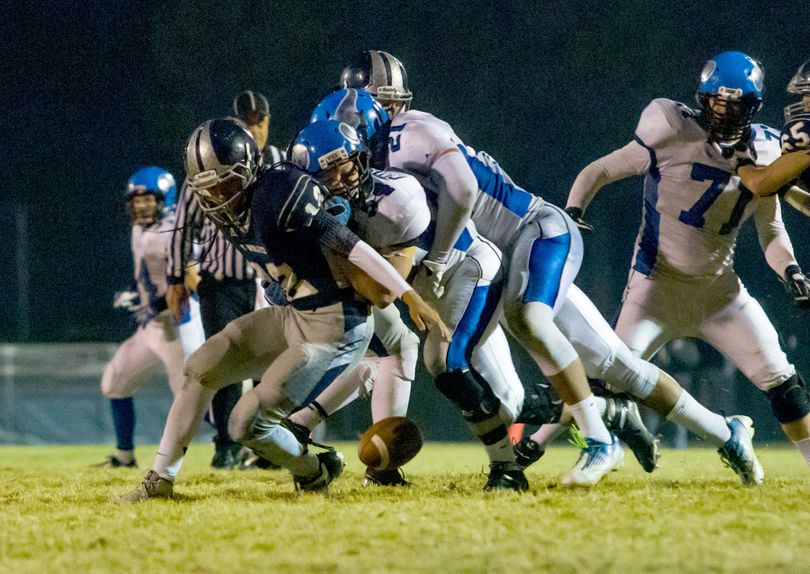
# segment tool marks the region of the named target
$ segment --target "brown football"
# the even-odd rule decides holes
[[[388,470],[400,467],[413,459],[420,450],[423,443],[421,432],[416,424],[406,417],[395,416],[383,419],[375,423],[361,436],[358,447],[358,458],[366,465],[376,470]]]

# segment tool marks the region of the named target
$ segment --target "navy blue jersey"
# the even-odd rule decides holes
[[[261,172],[254,186],[249,231],[245,239],[236,241],[237,246],[263,276],[278,283],[285,293],[288,301],[297,308],[306,309],[324,306],[353,299],[354,292],[342,270],[342,263],[359,238],[333,216],[323,209],[324,196],[319,185],[302,171],[286,166]]]

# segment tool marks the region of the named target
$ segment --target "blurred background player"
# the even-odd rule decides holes
[[[767,165],[779,157],[779,134],[762,124],[752,124],[753,117],[761,106],[764,75],[760,65],[742,52],[722,52],[705,63],[697,90],[698,112],[668,99],[656,99],[643,111],[632,142],[587,166],[575,180],[568,201],[569,212],[578,220],[600,188],[609,183],[633,175],[645,175],[643,219],[615,331],[636,354],[648,359],[668,341],[687,336],[704,340],[726,355],[767,397],[785,432],[810,463],[810,402],[803,381],[781,349],[778,334],[757,301],[750,296],[732,267],[739,225],[753,216],[765,260],[780,278],[807,286],[783,223],[777,196],[756,198],[734,174],[742,162]],[[684,391],[667,417],[680,425],[698,427],[697,434],[723,450],[730,437],[754,434],[749,417],[723,417],[709,411]],[[751,483],[760,483],[765,475],[757,464],[748,478]]]
[[[174,223],[173,210],[177,195],[175,180],[169,172],[158,167],[144,167],[135,172],[129,180],[126,191],[126,199],[131,221],[131,245],[134,267],[134,289],[117,294],[114,306],[130,311],[138,324],[137,331],[119,347],[104,371],[101,382],[102,393],[110,399],[117,449],[103,464],[113,467],[136,467],[133,444],[135,421],[135,412],[132,396],[138,385],[142,383],[162,365],[166,372],[172,393],[176,394],[183,381],[184,352],[175,318],[167,310],[165,295],[167,290],[166,273],[168,248]],[[188,312],[184,320],[194,329]]]
[[[189,292],[183,284],[196,242],[202,245],[199,262],[200,278],[198,289],[202,319],[206,338],[219,332],[230,321],[254,310],[262,301],[256,282],[255,273],[243,256],[222,234],[211,221],[205,218],[186,182],[184,182],[177,211],[176,230],[172,237],[170,256],[169,290],[167,296],[169,308],[179,317],[188,309]],[[240,463],[240,445],[231,439],[227,432],[228,416],[243,392],[241,381],[235,381],[231,385],[219,390],[212,401],[211,417],[216,431],[214,439],[215,452],[210,465],[215,468],[230,469]],[[248,90],[237,95],[233,102],[233,110],[237,118],[244,123],[255,139],[267,166],[282,160],[282,153],[268,142],[270,115],[268,101],[264,95]]]

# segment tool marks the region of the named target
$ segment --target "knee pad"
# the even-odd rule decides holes
[[[436,378],[436,385],[439,391],[444,395],[460,409],[463,417],[469,422],[479,422],[488,418],[499,412],[501,402],[494,394],[489,385],[469,369],[448,371],[440,374]]]
[[[781,384],[765,392],[770,402],[773,413],[779,422],[783,424],[793,422],[801,419],[810,412],[810,397],[803,381],[801,377],[797,373]]]
[[[627,351],[618,353],[611,365],[605,371],[603,377],[606,383],[610,386],[611,390],[615,390],[632,395],[640,399],[646,399],[656,387],[660,374],[659,368],[651,363],[635,356]]]

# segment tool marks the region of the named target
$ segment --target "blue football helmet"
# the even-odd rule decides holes
[[[349,124],[332,119],[310,123],[296,137],[290,149],[290,160],[302,169],[313,175],[328,188],[331,194],[346,197],[351,203],[363,205],[371,182],[370,176],[368,148],[355,129]],[[346,171],[345,164],[351,163],[355,169]]]
[[[789,105],[784,108],[784,112],[786,123],[798,117],[810,118],[810,61],[806,61],[798,70],[789,83],[787,88],[787,92],[802,97],[800,101]]]
[[[326,120],[337,120],[348,124],[354,128],[367,145],[373,158],[380,157],[385,158],[388,142],[388,133],[390,125],[390,116],[380,103],[370,94],[364,90],[354,89],[340,89],[322,99],[313,112],[310,119],[311,123]]]
[[[247,228],[252,187],[263,161],[262,156],[252,135],[240,121],[231,119],[214,119],[205,122],[194,130],[187,143],[185,151],[185,166],[188,185],[195,194],[202,211],[224,232],[232,237],[242,237]]]
[[[126,192],[126,196],[133,222],[140,225],[151,225],[157,221],[162,211],[173,210],[177,200],[177,189],[175,180],[171,173],[164,169],[154,166],[139,168],[128,180]],[[156,201],[155,209],[134,209],[133,204],[133,198],[146,195],[153,196]]]
[[[709,134],[709,140],[724,146],[734,145],[748,133],[753,116],[761,108],[763,94],[764,72],[760,64],[742,52],[726,51],[715,56],[704,65],[696,95],[701,112],[699,119],[702,126]]]

